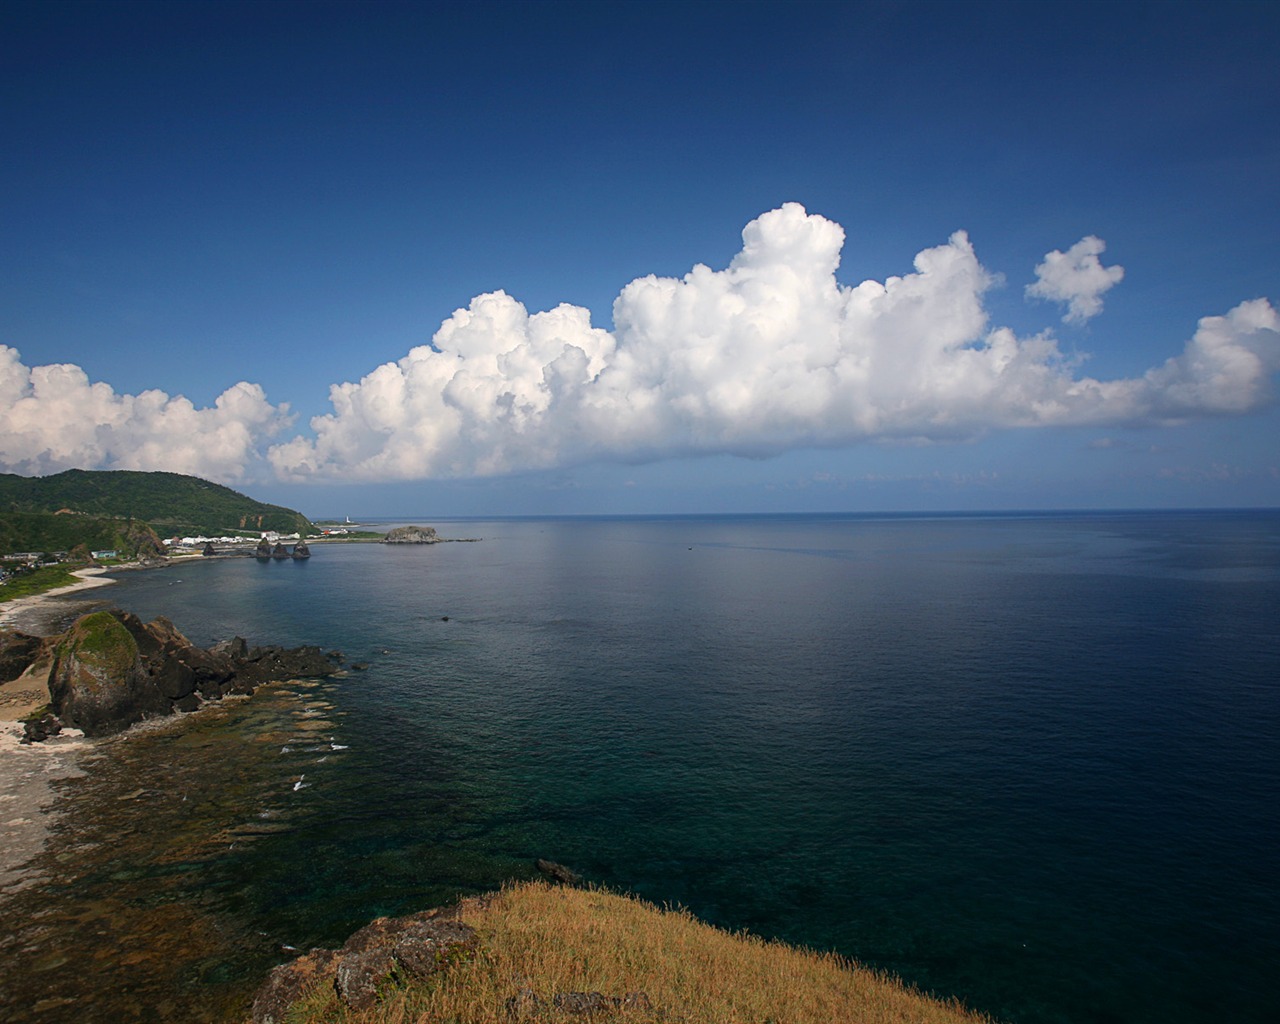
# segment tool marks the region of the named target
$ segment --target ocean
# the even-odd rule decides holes
[[[147,618],[166,614],[197,644],[226,638],[338,648],[368,668],[308,687],[285,687],[100,746],[85,778],[59,784],[76,810],[63,818],[44,862],[46,880],[0,905],[0,1006],[7,1020],[235,1019],[267,968],[312,945],[334,945],[374,915],[409,912],[535,874],[534,858],[553,858],[600,884],[689,910],[715,924],[840,953],[1012,1023],[1265,1021],[1280,1020],[1280,734],[1280,511],[909,516],[763,516],[430,520],[444,537],[479,541],[422,546],[316,544],[309,562],[206,561],[128,576],[100,595]]]

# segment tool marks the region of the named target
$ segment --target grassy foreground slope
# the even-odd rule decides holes
[[[282,533],[307,532],[312,529],[309,519],[294,510],[259,502],[229,488],[196,477],[163,472],[69,470],[49,477],[26,477],[0,473],[0,550],[66,549],[82,541],[92,546],[112,546],[105,542],[121,521],[146,522],[163,536],[175,534],[219,534],[235,530],[255,531],[272,530]]]
[[[288,1019],[296,1024],[400,1024],[436,1022],[487,1024],[522,1017],[513,998],[521,989],[531,990],[540,1002],[522,1007],[537,1024],[576,1024],[585,1018],[554,1006],[557,993],[596,992],[615,997],[643,991],[651,1008],[616,1007],[589,1017],[594,1024],[604,1021],[703,1024],[775,1022],[779,1024],[889,1024],[976,1024],[990,1019],[919,994],[886,977],[840,959],[713,928],[682,911],[664,911],[641,901],[595,889],[573,889],[537,882],[512,885],[493,898],[464,901],[461,919],[477,930],[481,945],[474,959],[454,965],[427,984],[389,992],[375,1009],[358,1013],[340,1005],[331,986],[323,986],[293,1007]]]

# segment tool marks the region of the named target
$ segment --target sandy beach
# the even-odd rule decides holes
[[[47,636],[59,631],[58,624],[75,607],[54,599],[74,593],[96,589],[113,584],[116,580],[104,574],[134,567],[89,567],[72,572],[79,582],[51,590],[41,594],[18,598],[0,604],[0,628],[7,628],[38,636]]]

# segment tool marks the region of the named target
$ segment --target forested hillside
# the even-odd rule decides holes
[[[159,472],[69,470],[50,477],[25,477],[0,473],[0,551],[29,550],[67,550],[80,542],[95,547],[128,547],[128,523],[151,526],[161,537],[177,534],[223,534],[235,531],[273,530],[282,533],[306,533],[314,529],[307,518],[294,510],[259,502],[229,488],[191,476]]]
[[[126,557],[149,556],[165,553],[161,540],[152,527],[142,521],[74,515],[55,515],[47,513],[0,513],[0,554],[23,552],[69,552],[82,545],[90,551],[113,550]]]

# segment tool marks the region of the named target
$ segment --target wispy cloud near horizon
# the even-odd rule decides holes
[[[70,365],[26,368],[13,349],[0,347],[0,460],[9,470],[33,474],[71,467],[169,469],[235,482],[269,467],[283,481],[387,481],[496,475],[604,460],[640,462],[692,454],[770,455],[801,447],[850,445],[879,440],[942,441],[973,438],[993,429],[1081,425],[1152,425],[1252,412],[1270,400],[1272,376],[1280,369],[1280,318],[1265,297],[1242,302],[1225,315],[1204,317],[1183,351],[1139,377],[1105,381],[1078,375],[1079,362],[1063,355],[1049,330],[1021,339],[1008,327],[992,327],[982,298],[998,278],[981,265],[965,232],[916,255],[913,272],[847,287],[835,279],[846,234],[840,225],[791,202],[748,223],[741,250],[722,271],[698,265],[681,278],[646,276],[626,284],[613,304],[613,331],[593,326],[589,309],[565,304],[534,314],[503,290],[479,295],[444,321],[430,343],[330,390],[331,412],[311,419],[311,433],[271,444],[288,422],[288,405],[272,406],[259,386],[241,381],[205,410],[157,391],[122,396]],[[1103,241],[1090,235],[1066,251],[1048,252],[1027,294],[1068,304],[1068,322],[1081,322],[1101,312],[1101,295],[1123,277],[1123,269],[1100,264]]]

